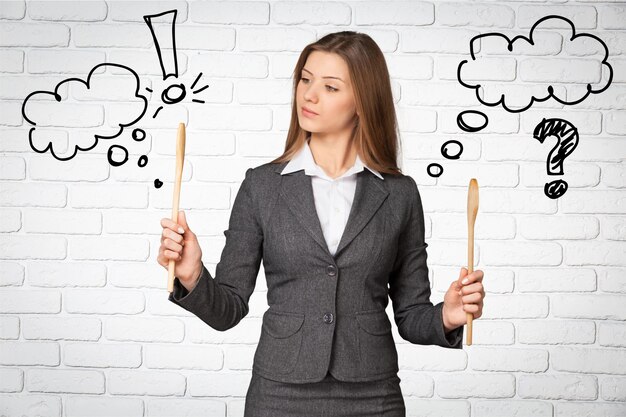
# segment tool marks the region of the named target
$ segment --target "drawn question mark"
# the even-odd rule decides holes
[[[547,175],[564,175],[563,165],[565,158],[571,154],[578,145],[579,139],[577,128],[569,122],[565,120],[556,118],[544,119],[534,128],[533,137],[541,143],[549,136],[553,136],[557,138],[557,144],[553,147],[546,160]],[[545,184],[544,189],[544,194],[551,199],[556,199],[562,196],[568,190],[568,185],[566,181],[559,179]]]

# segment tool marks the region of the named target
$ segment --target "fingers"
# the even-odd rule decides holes
[[[472,293],[462,297],[462,300],[464,304],[478,304],[483,298],[482,294],[480,293]]]
[[[474,293],[480,293],[484,294],[484,288],[482,284],[483,283],[478,282],[477,283],[464,285],[459,291],[460,295],[468,295]]]
[[[182,234],[184,233],[185,229],[180,225],[170,219],[166,218],[162,218],[161,221],[161,225],[163,228],[167,228],[177,233]]]
[[[178,224],[179,224],[183,227],[184,231],[188,231],[189,229],[189,227],[186,220],[186,216],[184,211],[179,211],[178,216]]]
[[[181,259],[181,255],[176,252],[161,248],[157,257],[157,262],[166,269],[168,269],[170,260],[178,261]]]
[[[169,239],[181,245],[184,245],[184,240],[183,236],[171,230],[172,229],[164,228],[163,231],[161,240],[162,244],[165,239]]]

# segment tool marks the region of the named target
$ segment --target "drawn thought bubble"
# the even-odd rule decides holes
[[[27,96],[22,105],[22,116],[33,126],[29,133],[29,142],[32,149],[39,153],[50,152],[56,159],[64,161],[72,159],[80,151],[88,151],[94,148],[100,139],[112,139],[118,137],[126,127],[134,124],[142,118],[147,108],[147,98],[139,94],[140,84],[138,76],[133,70],[120,64],[103,63],[93,67],[86,79],[72,78],[61,81],[53,91],[35,91]],[[70,135],[72,139],[64,153],[58,146],[58,129],[72,130],[80,128],[80,134]],[[62,97],[57,91],[67,84],[81,102],[73,102]],[[106,76],[94,73],[99,69],[115,68],[125,76]],[[106,110],[113,105],[108,101],[124,101],[126,111],[122,113]],[[100,102],[107,102],[105,107]],[[51,96],[55,100],[48,100]]]
[[[471,60],[464,60],[458,65],[457,75],[458,81],[465,87],[475,89],[477,99],[484,105],[495,106],[502,104],[503,108],[510,112],[522,112],[531,107],[534,102],[542,102],[551,98],[564,105],[573,105],[582,101],[590,94],[598,94],[607,89],[612,79],[612,68],[607,61],[609,53],[606,44],[593,34],[577,33],[572,22],[562,16],[550,15],[537,21],[530,30],[529,37],[517,36],[512,39],[501,33],[488,33],[475,36],[470,43]],[[569,29],[566,35],[562,37],[552,30],[542,30],[541,24],[545,22],[545,27],[552,28],[557,20],[567,22]],[[490,77],[485,77],[485,73],[491,73]],[[480,53],[476,52],[480,43]],[[499,69],[494,74],[494,67]]]

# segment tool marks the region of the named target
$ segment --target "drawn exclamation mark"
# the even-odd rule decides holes
[[[177,14],[177,10],[171,10],[166,12],[153,15],[145,15],[144,19],[150,29],[156,48],[164,80],[171,76],[178,78],[178,68],[175,35],[175,23]],[[186,97],[186,90],[184,84],[173,84],[164,89],[160,96],[164,104],[175,104],[180,102]],[[159,106],[152,117],[155,118],[164,106]],[[164,54],[164,49],[169,49],[171,53]],[[157,36],[157,29],[159,33]]]
[[[156,48],[164,80],[171,76],[178,77],[178,69],[176,49],[175,38],[175,23],[177,14],[177,10],[171,10],[165,12],[153,15],[145,15],[144,19],[150,29]],[[163,49],[170,49],[172,54],[163,55]],[[159,28],[159,37],[155,32]],[[154,22],[158,25],[153,25]]]

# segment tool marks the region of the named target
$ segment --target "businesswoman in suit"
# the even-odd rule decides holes
[[[390,297],[400,336],[413,344],[433,344],[449,348],[460,348],[467,311],[479,319],[484,304],[483,273],[480,269],[470,274],[462,267],[459,278],[451,283],[442,302],[433,306],[430,300],[423,208],[417,186],[413,178],[402,174],[397,164],[397,126],[389,76],[383,53],[368,35],[348,31],[329,34],[304,48],[295,67],[292,115],[284,154],[273,161],[247,171],[233,204],[225,245],[214,279],[202,263],[200,246],[182,211],[177,224],[164,218],[158,261],[166,269],[170,259],[176,260],[175,288],[168,299],[189,311],[216,330],[225,331],[235,326],[248,312],[248,301],[254,289],[261,259],[264,263],[269,309],[264,313],[260,338],[254,358],[252,377],[246,397],[245,417],[320,416],[405,416],[405,407],[399,384],[397,354],[386,309]]]

